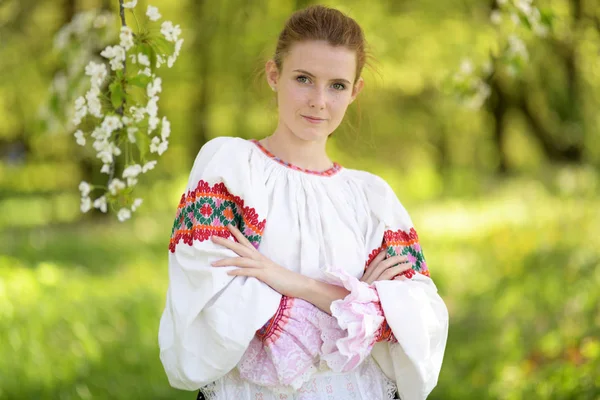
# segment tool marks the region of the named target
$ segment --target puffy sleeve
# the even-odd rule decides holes
[[[402,400],[416,400],[425,399],[436,385],[441,368],[446,344],[448,329],[448,311],[432,279],[420,244],[418,235],[408,214],[389,185],[381,178],[374,176],[368,192],[369,202],[373,215],[373,219],[369,237],[370,256],[374,257],[381,251],[386,251],[388,257],[399,255],[407,256],[415,273],[406,275],[409,279],[403,280],[379,281],[374,284],[385,319],[379,342],[373,347],[372,354],[386,375],[396,382]]]
[[[170,238],[168,259],[169,279],[165,308],[161,317],[158,335],[161,361],[170,384],[178,389],[195,390],[216,380],[233,369],[240,360],[258,329],[268,321],[278,308],[282,296],[255,278],[227,276],[228,268],[212,268],[210,262],[236,256],[235,252],[211,242],[210,237],[216,235],[235,240],[225,226],[235,224],[258,249],[265,225],[268,203],[260,168],[255,167],[251,148],[244,139],[222,137],[211,140],[202,147],[194,163],[187,186],[178,206]]]
[[[353,368],[370,354],[378,363],[386,375],[396,383],[400,397],[404,400],[424,400],[436,385],[441,368],[446,344],[448,327],[448,311],[430,275],[416,231],[408,214],[388,184],[382,178],[369,174],[365,178],[365,191],[372,218],[367,231],[366,268],[381,251],[386,251],[386,257],[398,255],[407,256],[413,268],[405,274],[406,280],[379,281],[369,285],[339,268],[331,271],[332,278],[336,278],[351,292],[346,298],[333,302],[331,308],[332,314],[347,334],[336,341],[336,347],[328,357],[328,364],[335,365],[338,369],[347,370]]]

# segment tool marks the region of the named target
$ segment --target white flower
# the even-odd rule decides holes
[[[113,161],[113,153],[107,150],[104,150],[99,152],[98,151],[97,158],[100,158],[104,165],[105,164],[111,164]]]
[[[168,57],[167,64],[168,68],[171,68],[177,59],[179,55],[184,39],[180,39],[176,41],[174,52],[171,56]]]
[[[149,18],[152,21],[156,21],[160,19],[162,17],[160,13],[159,12],[158,8],[150,5],[149,4],[147,10],[146,14]]]
[[[85,68],[85,74],[90,76],[90,81],[92,86],[100,86],[106,77],[107,75],[107,69],[105,64],[101,63],[100,64],[90,61]]]
[[[520,58],[524,60],[528,60],[528,52],[525,44],[520,38],[513,34],[508,37],[509,45],[508,54],[513,55]]]
[[[86,140],[82,131],[81,130],[77,130],[74,134],[77,144],[81,146],[85,146]]]
[[[473,72],[473,65],[471,61],[472,60],[466,59],[462,61],[460,68],[461,73],[465,75],[471,75]]]
[[[502,13],[498,10],[493,10],[490,15],[490,19],[493,24],[499,25],[502,21]]]
[[[87,115],[88,110],[86,105],[85,104],[85,99],[81,96],[75,100],[75,114],[72,121],[76,126],[80,124],[82,119]]]
[[[100,210],[101,212],[106,213],[107,211],[107,205],[106,198],[105,196],[101,196],[93,202],[93,207]]]
[[[137,56],[135,54],[131,54],[133,55],[130,55],[131,62],[132,64],[136,64],[137,62]]]
[[[153,153],[157,153],[160,145],[161,141],[159,137],[153,137],[150,144],[150,152]]]
[[[129,8],[130,9],[135,7],[137,3],[137,0],[134,0],[127,2],[123,4],[124,9],[125,8]]]
[[[91,187],[88,182],[82,181],[79,186],[79,189],[81,193],[82,197],[87,197],[89,194],[91,190]]]
[[[141,107],[136,107],[132,106],[129,110],[132,115],[135,122],[139,122],[144,119],[144,113],[146,112],[145,108]]]
[[[143,54],[144,53],[140,53],[137,55],[138,63],[142,65],[148,67],[150,66],[150,61],[147,55]]]
[[[110,174],[110,168],[111,164],[103,164],[103,165],[100,172],[103,173]]]
[[[157,163],[157,161],[155,160],[154,160],[147,162],[142,168],[142,173],[146,173],[148,171],[153,169]]]
[[[77,111],[82,108],[85,107],[85,99],[81,96],[79,96],[75,101],[75,110]]]
[[[163,154],[168,148],[168,141],[165,140],[160,143],[157,149],[157,152],[159,156]]]
[[[123,222],[131,218],[131,212],[129,209],[125,208],[121,208],[118,212],[117,217],[120,222]]]
[[[85,96],[87,101],[88,106],[88,110],[90,114],[98,118],[102,118],[103,115],[101,109],[101,105],[99,97],[100,91],[97,86],[92,86]]]
[[[157,102],[159,98],[157,96],[154,96],[150,97],[147,104],[145,108],[146,113],[150,116],[152,116],[156,117],[158,110]]]
[[[146,67],[145,69],[141,70],[138,71],[138,74],[143,74],[150,77],[152,74],[151,70],[149,69],[151,68]]]
[[[161,131],[161,137],[164,141],[165,140],[169,137],[171,132],[171,128],[170,123],[166,117],[167,116],[163,116],[162,120]]]
[[[82,213],[84,213],[88,212],[91,208],[91,199],[88,197],[82,197],[81,202],[80,208]]]
[[[163,56],[157,54],[156,56],[157,58],[156,64],[156,68],[160,68],[162,64],[166,63],[165,62],[164,57],[161,57]]]
[[[135,165],[128,166],[123,172],[122,178],[133,178],[137,177],[141,172],[142,174],[142,166],[138,164],[133,164]]]
[[[123,182],[117,178],[113,178],[115,179],[112,179],[108,186],[109,191],[112,195],[116,195],[119,190],[125,189],[126,186],[124,182]]]
[[[529,15],[532,11],[532,7],[530,3],[530,1],[524,0],[517,0],[515,4],[518,9],[526,15],[529,16]]]
[[[139,131],[138,127],[133,126],[128,128],[127,127],[128,140],[132,143],[136,143],[136,140],[135,133]]]
[[[111,135],[105,131],[102,127],[100,127],[96,126],[94,130],[91,135],[91,137],[100,141],[106,140]]]
[[[120,46],[126,51],[127,51],[132,47],[134,46],[134,39],[132,30],[128,27],[127,26],[123,26],[122,28],[121,26],[120,37]]]
[[[157,127],[160,120],[158,117],[154,116],[150,116],[148,120],[148,134],[151,134]]]
[[[131,207],[132,212],[133,211],[137,211],[135,210],[140,207],[143,202],[143,199],[139,198],[136,198],[133,203]]]
[[[173,23],[170,21],[166,21],[162,23],[161,28],[161,33],[165,36],[166,40],[172,42],[176,42],[181,32],[180,26],[178,25],[173,26]]]
[[[100,54],[104,57],[110,60],[111,70],[118,70],[123,69],[126,55],[124,47],[118,46],[107,46]]]
[[[136,178],[127,178],[127,185],[128,187],[132,187],[134,186],[138,183],[138,179]]]
[[[184,39],[182,38],[178,40],[177,41],[175,45],[174,54],[178,56],[182,47],[183,43],[184,43]]]
[[[124,126],[123,125],[119,117],[120,116],[113,115],[109,115],[111,116],[106,116],[102,123],[101,128],[106,132],[109,134],[118,129],[122,128]]]
[[[161,85],[162,81],[160,77],[156,77],[152,82],[148,83],[147,88],[147,93],[148,97],[152,98],[162,91],[162,87]]]

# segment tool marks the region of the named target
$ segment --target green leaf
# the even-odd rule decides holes
[[[540,20],[542,24],[549,28],[553,27],[553,22],[555,18],[554,14],[551,10],[547,9],[543,9],[545,10],[540,9],[541,20],[540,18]]]
[[[532,29],[532,26],[529,20],[525,14],[519,13],[519,18],[522,23],[530,30]]]
[[[128,80],[128,83],[132,85],[137,86],[141,88],[146,88],[151,79],[150,77],[144,74],[139,74]]]
[[[110,86],[111,98],[111,102],[114,108],[119,108],[123,102],[124,94],[123,88],[121,83],[119,80],[115,80]]]
[[[146,132],[148,130],[141,127],[140,128],[135,134],[136,140],[136,146],[137,146],[140,153],[140,158],[144,160],[149,150],[149,146],[150,140]]]

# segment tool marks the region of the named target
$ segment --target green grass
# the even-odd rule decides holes
[[[419,207],[409,207],[420,236],[433,276],[450,310],[451,324],[448,345],[440,382],[429,399],[596,399],[600,397],[600,310],[600,212],[600,197],[553,194],[533,183],[506,184],[483,198],[440,202]],[[143,213],[132,223],[83,223],[78,225],[15,230],[0,236],[0,399],[192,399],[195,395],[169,388],[158,357],[157,330],[167,284],[167,247],[172,215],[158,213],[158,217]]]

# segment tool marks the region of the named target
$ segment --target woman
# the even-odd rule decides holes
[[[292,14],[281,32],[273,59],[266,63],[266,77],[278,100],[279,122],[273,134],[259,141],[222,137],[206,142],[196,159],[176,215],[169,247],[169,289],[159,331],[160,357],[171,385],[184,390],[200,390],[199,398],[242,400],[308,399],[377,400],[400,398],[404,400],[425,399],[437,382],[446,342],[448,319],[447,310],[432,281],[409,215],[385,181],[369,172],[347,169],[330,161],[326,153],[326,139],[339,126],[347,109],[364,87],[361,72],[365,62],[365,45],[362,30],[354,20],[334,9],[316,5]]]

